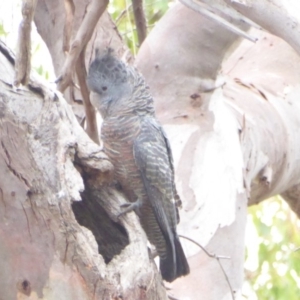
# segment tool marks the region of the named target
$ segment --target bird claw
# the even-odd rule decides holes
[[[134,204],[136,203],[127,203],[129,202],[125,203],[119,206],[122,208],[126,208],[130,207]]]
[[[138,199],[137,201],[133,202],[128,202],[121,205],[119,206],[122,208],[123,208],[121,212],[117,215],[118,218],[123,215],[129,212],[134,211],[138,213],[139,209],[141,205],[141,201]]]

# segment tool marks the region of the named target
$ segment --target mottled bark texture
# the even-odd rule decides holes
[[[113,185],[107,186],[114,168],[99,147],[90,140],[78,123],[70,107],[60,95],[50,90],[47,86],[32,79],[27,87],[16,89],[12,86],[14,75],[13,65],[14,59],[10,57],[5,45],[1,43],[0,64],[0,257],[0,300],[31,299],[70,299],[74,300],[93,299],[166,299],[165,291],[158,271],[147,250],[147,240],[135,214],[125,215],[116,222],[114,216],[118,213],[120,204],[126,201]]]

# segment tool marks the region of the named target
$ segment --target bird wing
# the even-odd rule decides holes
[[[174,178],[170,155],[170,148],[166,141],[166,139],[161,126],[152,118],[145,118],[142,122],[141,131],[140,133],[134,141],[133,150],[135,162],[141,174],[141,177],[146,191],[147,197],[153,209],[157,221],[165,237],[169,239],[174,236],[177,220],[173,189],[174,185]]]
[[[177,190],[175,184],[175,173],[174,168],[173,157],[170,143],[166,134],[166,133],[162,127],[161,126],[161,130],[163,134],[167,150],[169,159],[169,161],[172,173],[173,192],[176,210],[177,224],[179,223],[180,219],[179,210],[177,209],[182,207],[182,202],[180,197],[177,192]]]

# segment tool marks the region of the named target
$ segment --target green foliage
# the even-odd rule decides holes
[[[138,50],[138,41],[136,27],[133,14],[132,3],[130,0],[112,0],[109,5],[108,10],[116,24],[120,33],[128,47],[135,55]],[[156,1],[146,0],[144,3],[144,8],[146,19],[147,19],[148,33],[159,19],[164,15],[172,1],[164,0],[160,0]]]
[[[42,51],[43,53],[43,49],[41,49],[41,42],[39,41],[33,41],[32,54],[32,64],[33,68],[36,72],[47,80],[49,80],[50,76],[48,69],[44,64],[37,64],[37,62],[34,63],[33,58],[37,55],[39,55]],[[45,61],[41,62],[44,63],[44,62]]]
[[[3,25],[3,22],[0,22],[0,37],[6,37],[8,34],[7,30],[6,32]]]
[[[38,66],[40,67],[34,67],[34,68],[36,72],[47,80],[49,80],[49,73],[48,71],[44,69],[43,65]]]
[[[246,272],[246,277],[256,294],[258,300],[298,300],[300,297],[300,249],[296,250],[300,247],[300,237],[299,232],[300,226],[300,222],[297,217],[280,197],[275,197],[258,205],[249,209],[249,222],[248,227],[251,233],[248,232],[248,237],[245,266]],[[256,299],[252,297],[250,299]]]

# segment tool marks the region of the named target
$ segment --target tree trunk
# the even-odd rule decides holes
[[[136,216],[132,213],[116,220],[120,204],[126,201],[113,185],[108,185],[108,181],[112,176],[113,167],[97,145],[90,140],[79,125],[70,107],[60,95],[41,83],[31,80],[29,86],[16,90],[12,85],[14,74],[13,65],[14,61],[5,45],[1,43],[0,64],[0,189],[1,193],[0,244],[1,269],[0,278],[1,300],[29,299],[81,299],[166,299],[166,293],[159,273],[147,250],[147,240]]]
[[[224,269],[224,274],[216,258],[210,258],[187,240],[184,248],[189,257],[191,275],[173,282],[171,293],[177,298],[216,300],[240,299],[243,279],[244,240],[247,206],[279,193],[285,196],[294,210],[300,215],[299,203],[300,171],[299,148],[300,132],[298,99],[300,95],[299,78],[300,58],[291,47],[275,36],[251,28],[250,34],[258,38],[256,44],[239,39],[236,35],[220,25],[177,3],[166,14],[143,43],[136,61],[151,88],[155,101],[157,114],[164,125],[172,144],[176,168],[177,186],[183,201],[179,231],[207,248],[213,254],[231,258],[219,259]],[[28,87],[16,90],[13,86],[13,60],[5,46],[1,44],[0,85],[0,139],[1,189],[0,250],[1,264],[0,283],[0,300],[33,299],[166,299],[166,292],[156,266],[149,256],[146,237],[134,212],[116,220],[120,204],[126,201],[113,180],[113,167],[97,145],[88,138],[77,122],[70,107],[60,95],[33,79]],[[85,14],[89,0],[72,0],[71,15],[60,0],[39,0],[36,8],[35,23],[51,54],[56,74],[60,76],[63,68],[69,43],[76,34]],[[109,16],[106,12],[99,21],[86,51],[86,65],[88,66],[95,51],[110,46],[120,55],[126,54],[126,50]],[[72,83],[64,95],[72,106],[83,98]],[[226,18],[245,31],[249,27],[237,17]],[[284,33],[282,37],[298,50],[298,42],[291,42],[296,35]],[[259,24],[272,24],[269,16],[265,23],[255,19]],[[243,8],[250,18],[254,11]],[[209,1],[214,5],[223,1]],[[281,30],[274,26],[274,34]]]
[[[264,32],[252,29],[249,33],[259,39],[255,44],[240,38],[215,22],[177,3],[172,7],[151,32],[141,47],[136,61],[138,67],[145,77],[155,98],[156,110],[171,140],[171,145],[174,150],[177,186],[183,199],[183,207],[179,231],[206,247],[212,254],[229,256],[231,260],[220,260],[228,277],[223,274],[218,263],[188,241],[186,243],[186,252],[190,254],[191,275],[172,283],[173,292],[176,297],[193,297],[195,293],[208,300],[238,298],[242,294],[244,250],[244,240],[247,204],[253,204],[279,193],[284,193],[292,208],[299,214],[299,151],[300,130],[299,132],[300,59],[296,52],[282,40]],[[234,23],[239,26],[238,20]]]

